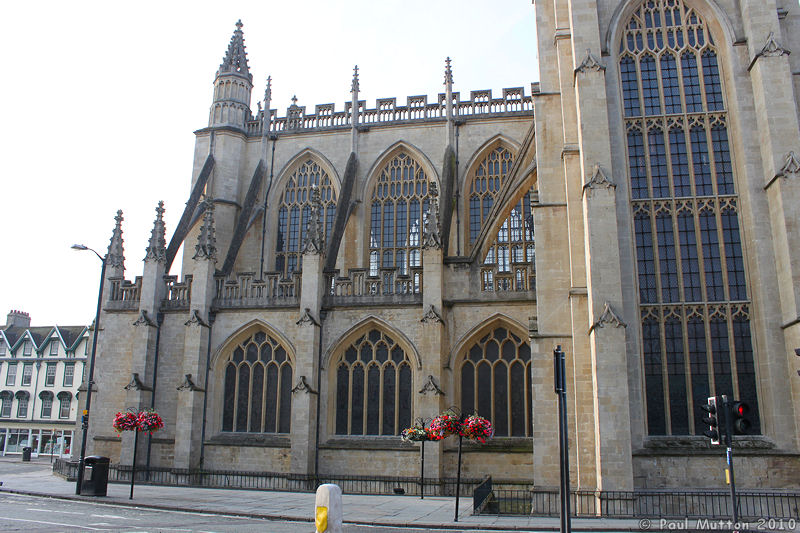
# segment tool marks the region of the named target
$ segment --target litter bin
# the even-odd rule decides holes
[[[107,496],[108,477],[110,458],[101,456],[89,456],[85,458],[84,474],[81,489],[81,494],[89,496]]]
[[[23,447],[22,456],[22,461],[25,462],[30,462],[32,449],[31,447]]]

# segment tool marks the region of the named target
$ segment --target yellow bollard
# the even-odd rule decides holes
[[[315,519],[316,533],[342,533],[342,522],[343,518],[342,505],[342,494],[341,489],[338,485],[332,484],[324,484],[319,486],[316,492],[315,513]]]

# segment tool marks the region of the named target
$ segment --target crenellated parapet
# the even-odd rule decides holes
[[[347,101],[344,105],[344,110],[336,111],[334,103],[314,105],[314,113],[306,113],[306,106],[298,106],[295,100],[284,116],[278,116],[278,111],[274,109],[270,110],[270,121],[263,121],[263,110],[253,119],[247,121],[245,130],[248,136],[262,136],[264,124],[269,123],[269,133],[292,132],[327,129],[352,128],[353,104]],[[421,121],[447,121],[446,93],[439,93],[436,102],[428,102],[428,95],[407,96],[405,105],[397,105],[397,98],[378,98],[374,108],[368,108],[366,100],[358,100],[357,126],[392,124]],[[459,92],[453,92],[453,114],[455,119],[468,120],[473,117],[480,117],[518,115],[533,116],[533,104],[531,95],[525,95],[525,87],[502,88],[502,97],[493,97],[491,90],[482,90],[470,91],[469,99],[461,100]]]

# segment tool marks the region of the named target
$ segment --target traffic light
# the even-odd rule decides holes
[[[745,402],[739,401],[734,401],[731,406],[732,422],[732,433],[736,435],[747,435],[752,423],[746,418],[749,411],[749,406]]]
[[[719,412],[717,404],[719,398],[715,396],[707,398],[707,403],[700,406],[704,411],[708,413],[707,417],[703,418],[703,422],[709,425],[709,429],[703,433],[711,439],[711,444],[720,445],[720,429],[718,416]]]

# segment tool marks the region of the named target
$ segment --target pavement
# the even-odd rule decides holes
[[[136,485],[130,500],[130,484],[110,483],[106,497],[75,495],[75,482],[70,482],[52,473],[49,458],[37,458],[23,464],[19,456],[0,457],[0,492],[14,493],[62,499],[167,510],[212,513],[270,519],[313,522],[316,495],[312,493],[142,485]],[[454,521],[455,497],[375,496],[343,494],[344,524],[437,529],[450,529],[456,531],[559,531],[559,519],[541,517],[472,515],[472,499],[468,497],[459,498],[458,521]],[[572,519],[573,531],[642,531],[643,527],[638,519]]]

